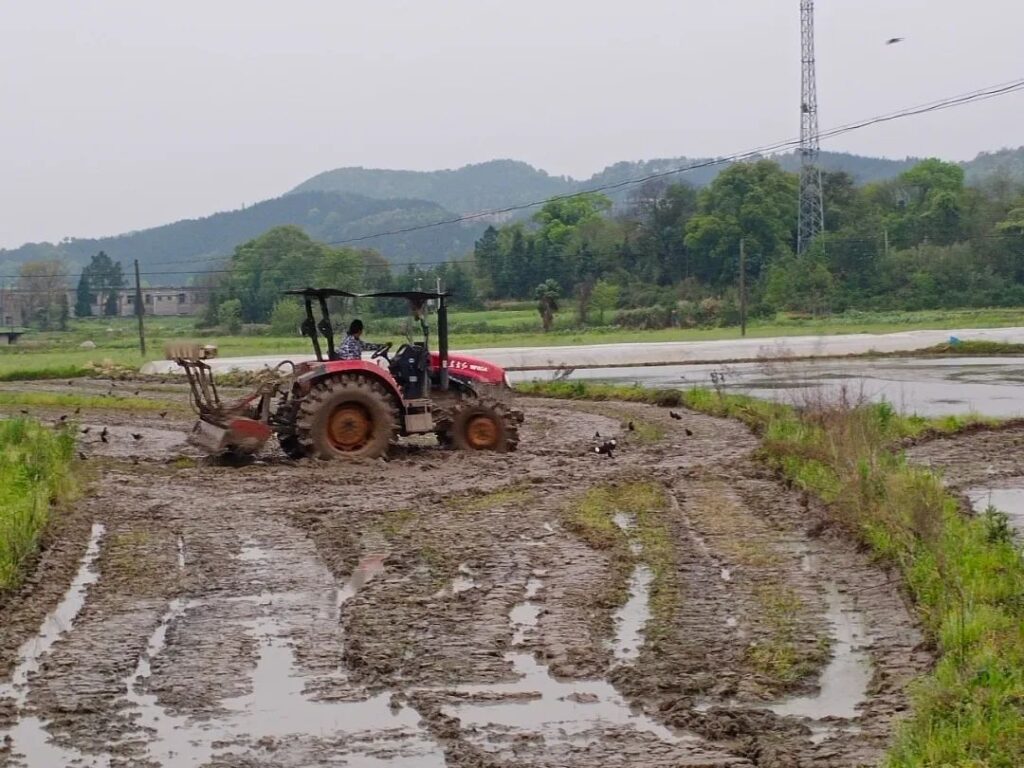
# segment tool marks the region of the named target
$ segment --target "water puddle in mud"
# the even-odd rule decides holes
[[[477,582],[473,577],[471,569],[464,563],[458,565],[458,571],[456,575],[449,584],[438,591],[433,597],[437,598],[451,597],[466,592],[479,586]]]
[[[645,563],[639,562],[634,567],[630,576],[627,601],[615,613],[613,620],[615,635],[610,644],[615,660],[621,663],[634,662],[638,657],[642,646],[644,629],[650,617],[649,600],[653,574]],[[613,518],[616,525],[628,535],[635,530],[635,520],[629,515],[622,513],[616,513]],[[633,554],[639,557],[642,553],[642,544],[630,535],[630,548]]]
[[[6,731],[0,730],[0,743],[6,741],[10,754],[22,754],[29,766],[60,766],[69,765],[98,768],[109,765],[109,760],[103,757],[88,756],[53,744],[46,730],[47,723],[38,717],[24,714],[29,694],[31,676],[39,671],[43,658],[60,638],[71,629],[85,602],[88,587],[99,579],[99,573],[93,568],[100,553],[101,542],[105,529],[102,524],[93,523],[86,551],[81,559],[75,577],[59,603],[44,619],[37,634],[19,648],[16,665],[9,682],[0,685],[0,699],[9,698],[14,702],[17,719],[13,727]]]
[[[146,757],[161,765],[200,765],[220,757],[243,753],[259,742],[286,739],[297,750],[302,739],[330,738],[338,742],[337,762],[357,768],[443,767],[443,753],[419,728],[420,715],[410,707],[392,706],[390,693],[346,700],[316,700],[306,693],[308,680],[297,667],[294,644],[295,626],[289,618],[289,607],[321,603],[325,600],[333,607],[326,619],[335,628],[342,608],[372,578],[383,571],[387,552],[365,554],[345,584],[319,595],[312,592],[264,592],[245,600],[259,607],[259,616],[243,624],[257,644],[257,659],[250,678],[250,692],[221,702],[224,711],[208,722],[173,714],[161,705],[156,695],[145,690],[152,673],[152,661],[165,650],[168,631],[197,607],[218,601],[174,599],[164,613],[132,675],[127,679],[128,701],[136,707],[138,725],[154,734],[146,740]],[[275,550],[249,546],[237,558],[243,562],[276,561]]]
[[[614,617],[615,635],[612,644],[612,650],[616,660],[625,663],[638,659],[643,640],[644,629],[650,617],[649,598],[650,588],[653,581],[653,574],[648,566],[641,564],[634,568],[629,585],[629,596],[626,603],[617,610]]]
[[[867,639],[867,632],[863,617],[853,604],[853,600],[842,594],[833,582],[826,582],[826,619],[832,627],[831,658],[819,677],[819,690],[814,694],[790,699],[767,707],[774,713],[783,716],[794,716],[820,720],[829,718],[854,719],[858,714],[858,707],[866,698],[871,676],[871,667],[869,655],[863,646]]]
[[[819,743],[839,733],[856,733],[859,727],[848,722],[831,722],[855,720],[858,715],[858,707],[865,701],[872,674],[870,657],[865,647],[869,638],[863,615],[856,607],[851,597],[841,592],[835,582],[826,581],[824,586],[826,607],[825,620],[830,628],[830,659],[819,675],[817,691],[812,694],[790,698],[764,705],[749,705],[768,710],[777,715],[811,719],[811,742]],[[801,551],[800,567],[804,573],[816,573],[819,563],[819,554]],[[738,702],[730,701],[722,703],[704,699],[694,707],[696,711],[706,712],[715,706],[736,707]],[[736,617],[728,616],[725,624],[730,627],[738,626]]]
[[[1015,487],[995,488],[976,487],[968,490],[966,494],[970,501],[975,512],[983,514],[990,505],[1007,516],[1008,523],[1017,533],[1019,537],[1024,537],[1024,479],[1020,479],[1020,485]]]
[[[695,736],[679,734],[631,708],[611,684],[603,680],[558,680],[530,653],[518,650],[527,635],[537,624],[541,609],[535,599],[544,587],[536,572],[527,583],[524,599],[510,610],[509,619],[513,632],[513,650],[504,655],[518,679],[508,683],[464,685],[451,689],[452,693],[473,698],[470,702],[449,702],[445,706],[446,713],[459,719],[464,727],[511,729],[540,732],[547,741],[582,738],[596,727],[624,727],[651,734],[663,742],[678,743],[696,740]]]

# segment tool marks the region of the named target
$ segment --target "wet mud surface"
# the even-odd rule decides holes
[[[1008,524],[1015,530],[1020,540],[1024,542],[1024,426],[1014,425],[1007,429],[982,430],[952,438],[935,439],[910,448],[907,453],[911,460],[933,469],[941,474],[948,488],[961,496],[965,504],[980,513],[991,507],[1006,515]]]
[[[911,614],[887,575],[821,523],[820,513],[753,463],[757,441],[738,423],[692,414],[673,421],[664,409],[628,404],[576,404],[526,399],[520,450],[509,455],[467,454],[414,445],[395,446],[387,459],[347,464],[287,460],[270,447],[251,465],[231,468],[204,460],[183,442],[191,421],[186,412],[84,411],[76,416],[91,489],[66,516],[25,589],[0,605],[0,761],[1,766],[361,766],[389,768],[512,766],[855,766],[877,764],[907,703],[907,684],[930,664]],[[590,487],[640,482],[663,487],[665,504],[641,520],[609,509],[609,523],[628,543],[630,565],[624,569],[610,550],[592,548],[568,523],[567,511]],[[139,396],[184,401],[184,390],[142,383]],[[592,454],[595,433],[620,440],[614,459]],[[106,385],[81,381],[67,390]]]

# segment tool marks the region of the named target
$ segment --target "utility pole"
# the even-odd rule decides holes
[[[887,259],[889,255],[889,239],[888,230],[886,227],[883,231],[884,239],[884,255]]]
[[[741,237],[739,245],[739,295],[741,336],[745,338],[746,332],[746,298],[745,275],[746,270],[745,263],[745,240]]]
[[[818,162],[820,149],[816,87],[816,68],[814,38],[814,0],[801,0],[801,106],[799,204],[797,254],[804,254],[817,236],[824,232],[823,192],[821,174]]]
[[[140,349],[140,353],[144,357],[146,353],[143,313],[143,306],[141,286],[139,266],[138,260],[134,259],[135,283],[135,299],[136,313],[138,320],[138,325]]]

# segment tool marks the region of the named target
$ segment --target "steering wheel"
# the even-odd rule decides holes
[[[393,344],[392,342],[388,342],[372,352],[371,359],[375,359],[382,358],[390,362],[388,354]]]

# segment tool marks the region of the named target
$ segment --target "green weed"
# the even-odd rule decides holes
[[[71,468],[75,443],[74,434],[69,430],[53,430],[28,419],[10,419],[0,421],[0,592],[11,590],[20,583],[25,565],[38,548],[40,538],[50,518],[52,506],[68,499],[76,491],[76,483]]]

